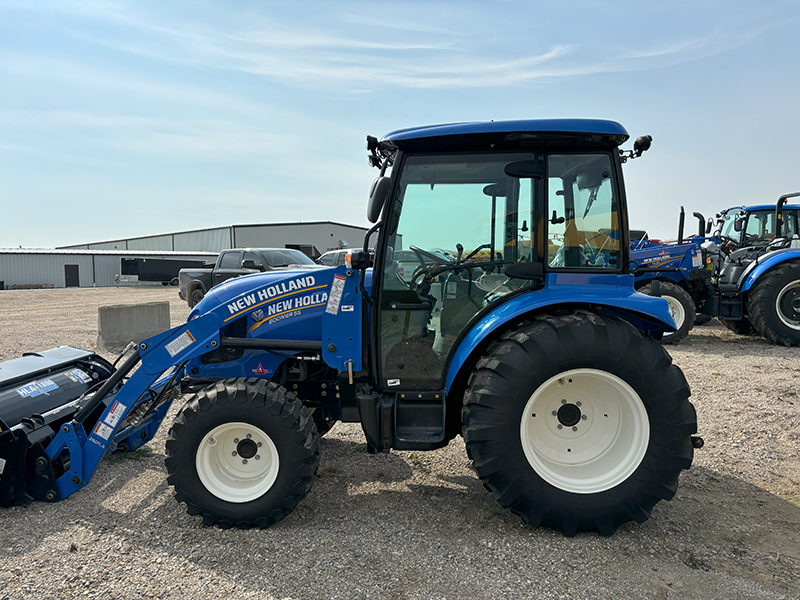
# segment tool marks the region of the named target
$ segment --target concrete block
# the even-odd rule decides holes
[[[151,302],[128,305],[107,305],[98,307],[98,346],[112,347],[123,346],[131,342],[140,342],[170,328],[170,315],[169,302]]]

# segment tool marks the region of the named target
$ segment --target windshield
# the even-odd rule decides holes
[[[720,235],[725,238],[728,238],[737,242],[740,242],[740,232],[736,231],[735,226],[736,217],[741,217],[745,215],[744,211],[740,209],[730,209],[722,215],[722,223],[720,229]]]
[[[273,267],[285,267],[291,265],[316,265],[314,261],[298,250],[290,249],[269,249],[261,251],[268,266]]]

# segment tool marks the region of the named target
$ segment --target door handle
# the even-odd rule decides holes
[[[432,303],[428,301],[424,301],[426,302],[415,303],[397,302],[392,302],[389,307],[393,310],[430,310],[432,307]]]

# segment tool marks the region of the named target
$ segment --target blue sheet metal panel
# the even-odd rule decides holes
[[[319,268],[276,272],[258,273],[229,280],[213,288],[190,313],[189,322],[205,313],[212,312],[218,315],[222,328],[244,318],[244,327],[239,329],[237,335],[245,334],[247,338],[312,341],[321,341],[321,317],[327,304],[334,268]],[[270,355],[258,350],[245,350],[241,357],[233,361],[217,364],[202,364],[198,357],[194,359],[187,365],[193,376],[208,377],[233,377],[238,376],[271,378],[284,358],[276,355]],[[284,355],[292,351],[281,351]]]
[[[545,307],[566,304],[589,304],[605,306],[644,316],[663,324],[664,331],[675,331],[674,322],[669,312],[667,301],[662,298],[652,297],[633,291],[633,275],[619,275],[572,273],[547,273],[546,286],[542,290],[519,295],[508,300],[474,326],[461,342],[448,368],[445,391],[449,391],[459,370],[471,353],[488,335],[522,315]]]
[[[359,273],[343,265],[337,267],[330,290],[330,295],[321,319],[321,337],[323,344],[322,354],[326,364],[340,371],[360,371],[362,367],[362,298],[359,288]]]
[[[746,270],[740,287],[742,293],[747,292],[765,272],[781,263],[794,260],[800,260],[800,250],[796,249],[786,249],[770,253],[761,258],[757,262],[753,262],[750,267]]]
[[[384,136],[384,140],[396,142],[425,138],[460,135],[526,133],[569,133],[576,134],[585,133],[619,137],[621,143],[630,136],[622,125],[615,121],[588,119],[533,119],[531,120],[521,120],[456,123],[419,127],[396,130]]]

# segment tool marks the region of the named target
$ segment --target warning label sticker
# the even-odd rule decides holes
[[[91,377],[87,373],[80,369],[76,368],[69,371],[64,374],[75,383],[87,383],[91,382]]]
[[[4,471],[6,463],[6,460],[1,458],[0,459],[0,475],[2,475]]]
[[[175,357],[178,353],[192,345],[196,340],[189,331],[186,331],[168,344],[165,347],[171,357]]]
[[[109,426],[102,422],[99,422],[95,428],[93,432],[103,439],[108,440],[113,431],[113,428]]]
[[[105,421],[109,426],[114,427],[116,426],[122,417],[127,407],[116,401],[115,401],[111,408],[111,409],[105,420]]]
[[[332,285],[325,312],[334,315],[338,313],[339,308],[344,289],[346,279],[344,276],[336,274],[334,278]]]

